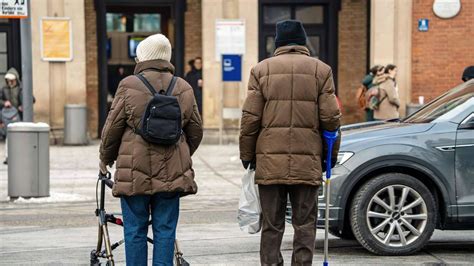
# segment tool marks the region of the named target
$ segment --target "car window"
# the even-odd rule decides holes
[[[410,123],[425,123],[447,121],[460,112],[461,112],[467,108],[474,105],[474,83],[470,82],[467,86],[465,83],[451,90],[437,98],[415,113],[403,120],[403,122]]]

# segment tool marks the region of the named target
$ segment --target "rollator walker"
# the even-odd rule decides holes
[[[96,249],[92,250],[90,254],[90,265],[93,266],[105,265],[110,266],[114,266],[115,264],[113,256],[113,250],[114,250],[125,242],[124,239],[112,244],[111,243],[108,230],[108,223],[117,224],[115,225],[123,226],[123,222],[121,218],[115,217],[114,214],[110,214],[105,211],[105,187],[113,188],[113,182],[111,179],[111,173],[108,172],[104,175],[100,173],[96,185],[96,203],[97,207],[94,214],[98,217],[98,237]],[[175,249],[174,253],[175,259],[175,265],[180,266],[187,266],[190,264],[183,258],[183,254],[179,248],[178,241],[176,238],[175,243]],[[147,237],[148,242],[153,244],[153,240],[151,238]],[[98,192],[99,182],[100,184],[100,200],[98,196]],[[105,263],[101,263],[101,259],[106,261]],[[149,225],[153,222],[149,221]]]

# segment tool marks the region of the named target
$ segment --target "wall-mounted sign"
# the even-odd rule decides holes
[[[422,32],[427,32],[429,29],[429,20],[427,19],[419,19],[418,22],[418,30]]]
[[[28,1],[26,0],[0,0],[1,8],[0,14],[0,18],[24,18],[28,17],[28,13],[27,9]]]
[[[40,23],[41,41],[41,56],[42,60],[49,61],[71,61],[73,58],[72,35],[72,29],[71,22],[69,18],[48,18],[42,18]]]
[[[245,20],[227,19],[220,19],[216,21],[216,47],[215,51],[216,61],[220,61],[223,54],[236,54],[245,55]]]
[[[242,81],[241,55],[222,55],[222,78],[224,82],[238,82]]]
[[[435,14],[437,16],[445,19],[455,17],[459,12],[461,8],[461,1],[459,0],[435,0],[433,4],[433,11]]]

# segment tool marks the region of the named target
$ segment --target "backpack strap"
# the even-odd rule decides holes
[[[139,73],[139,74],[134,75],[137,76],[145,85],[153,95],[157,94],[156,90],[153,87],[143,75],[144,74]]]
[[[166,94],[167,96],[171,96],[173,90],[175,86],[177,78],[175,77],[177,76],[173,76],[167,89]]]

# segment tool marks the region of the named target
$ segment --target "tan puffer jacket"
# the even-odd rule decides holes
[[[177,97],[181,110],[183,134],[180,140],[176,145],[168,146],[161,146],[148,143],[139,135],[133,132],[140,127],[141,118],[152,95],[142,81],[135,76],[129,76],[121,81],[102,133],[102,142],[100,146],[100,160],[108,164],[117,160],[113,192],[114,196],[150,195],[159,192],[179,192],[184,195],[197,193],[197,186],[194,179],[191,156],[198,147],[202,138],[202,129],[201,120],[191,87],[184,79],[178,78],[172,95]],[[162,60],[152,60],[138,63],[135,69],[135,73],[143,73],[145,77],[156,90],[166,89],[172,78],[174,68],[169,62]]]
[[[256,183],[265,185],[278,184],[292,185],[294,184],[321,185],[322,163],[324,156],[322,134],[323,130],[335,131],[339,128],[341,114],[336,99],[332,73],[330,67],[319,60],[309,56],[309,51],[305,46],[282,46],[275,51],[275,56],[261,62],[252,69],[248,89],[248,95],[244,105],[241,123],[240,144],[240,156],[242,160],[250,161],[256,158]],[[333,156],[337,156],[340,140],[339,138],[333,151]]]

